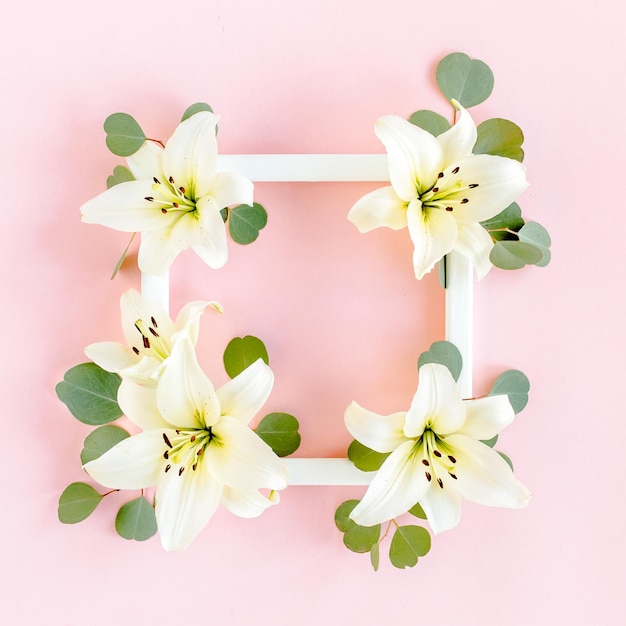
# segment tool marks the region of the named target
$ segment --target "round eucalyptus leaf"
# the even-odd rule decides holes
[[[105,425],[96,429],[85,438],[84,442],[84,446],[80,456],[81,462],[83,465],[99,457],[120,442],[130,436],[127,431],[117,426],[111,425]]]
[[[427,363],[437,363],[446,366],[450,371],[454,379],[458,381],[462,368],[463,363],[461,353],[455,345],[446,341],[438,341],[431,345],[429,351],[422,353],[418,359],[418,368]]]
[[[213,113],[213,109],[209,104],[202,102],[198,102],[189,106],[185,111],[182,116],[181,121],[182,122],[189,118],[196,113],[203,111],[208,111]]]
[[[492,448],[494,447],[498,440],[498,435],[496,434],[495,436],[488,440],[482,440],[482,443]]]
[[[486,154],[510,158],[522,162],[524,158],[524,152],[522,148],[524,137],[521,129],[515,124],[508,120],[500,118],[494,118],[485,121],[478,125],[477,130],[477,140],[473,149],[473,154]]]
[[[63,492],[60,497],[58,507],[58,518],[62,523],[71,524],[80,522],[87,518],[96,508],[102,499],[104,497],[88,484],[81,482],[76,482],[69,485]]]
[[[427,519],[426,513],[425,513],[423,509],[419,503],[417,503],[410,509],[409,509],[408,513],[420,519]]]
[[[513,470],[514,472],[513,464],[510,458],[505,454],[499,451],[497,451],[498,453],[509,466],[512,472]]]
[[[125,157],[129,156],[137,152],[146,139],[145,134],[135,119],[127,113],[115,113],[106,118],[104,125],[104,129],[107,134],[106,139],[106,145],[113,154]]]
[[[390,453],[382,453],[374,451],[356,440],[353,440],[351,444],[349,445],[347,453],[348,459],[359,469],[363,471],[369,472],[378,470]]]
[[[117,374],[105,371],[94,363],[89,362],[75,366],[65,373],[64,380],[57,384],[56,391],[58,397],[68,408],[74,417],[83,423],[91,425],[99,425],[108,423],[120,417],[122,413],[117,402],[117,392],[122,380]]]
[[[436,137],[450,129],[451,126],[447,119],[434,111],[426,110],[420,110],[413,113],[409,118],[409,122],[425,130]]]
[[[259,231],[263,229],[267,223],[267,213],[263,206],[255,202],[253,205],[240,205],[233,207],[229,210],[229,231],[232,238],[235,242],[243,245],[247,245],[255,241],[259,235]]]
[[[380,543],[376,543],[371,546],[370,552],[370,561],[375,572],[379,570],[380,556]]]
[[[426,529],[420,526],[410,525],[400,526],[396,529],[391,542],[389,555],[392,565],[398,568],[403,568],[412,567],[417,564],[418,558],[425,555],[429,552],[431,545],[431,540],[430,535]]]
[[[358,504],[360,500],[354,499],[343,502],[337,509],[334,517],[337,528],[342,532],[346,532],[357,525],[349,516],[349,515]]]
[[[129,540],[143,541],[153,536],[157,531],[157,526],[154,507],[148,501],[144,496],[140,497],[128,502],[121,507],[116,517],[115,526],[117,533],[122,537]]]
[[[344,544],[351,551],[359,553],[365,553],[370,551],[373,545],[377,544],[380,537],[381,527],[380,524],[368,527],[356,525],[346,531],[343,538]]]
[[[457,100],[463,107],[468,108],[479,104],[487,99],[493,90],[494,80],[493,74],[488,66],[482,61],[474,59],[463,53],[452,53],[443,58],[439,63],[436,70],[436,81],[443,95],[450,101]]]
[[[490,253],[490,260],[494,266],[507,270],[521,269],[526,265],[531,265],[540,262],[544,256],[542,251],[534,245],[521,241],[504,240],[496,242]]]
[[[250,335],[242,337],[237,337],[232,339],[227,346],[223,358],[224,364],[226,371],[231,378],[235,377],[250,365],[260,358],[267,364],[269,364],[269,359],[266,347],[260,339]]]
[[[113,173],[107,179],[107,190],[114,186],[121,183],[135,180],[134,176],[128,168],[122,165],[119,165],[114,168]]]
[[[255,429],[256,433],[264,442],[270,446],[277,456],[282,457],[290,455],[298,449],[301,441],[301,437],[298,431],[299,427],[299,422],[294,416],[286,413],[279,412],[275,412],[267,415],[263,418]]]
[[[505,209],[490,219],[481,222],[482,226],[489,231],[500,229],[508,229],[516,232],[524,225],[524,221],[522,217],[521,210],[518,204],[514,202]]]
[[[520,240],[531,244],[538,248],[542,253],[542,259],[534,264],[541,267],[548,265],[551,258],[551,253],[549,249],[551,244],[551,239],[549,234],[545,228],[540,224],[536,222],[528,222],[519,230],[518,235]]]
[[[493,385],[489,393],[490,396],[495,395],[508,395],[509,401],[516,414],[522,411],[528,403],[528,395],[530,388],[530,384],[529,380],[524,373],[518,370],[507,370],[498,376]]]

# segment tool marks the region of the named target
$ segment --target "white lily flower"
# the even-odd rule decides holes
[[[364,196],[350,210],[348,218],[362,232],[385,226],[396,230],[407,227],[414,246],[413,262],[416,278],[421,279],[445,255],[454,249],[469,258],[481,279],[492,267],[488,257],[493,244],[489,233],[478,223],[498,214],[516,199],[528,186],[523,165],[513,159],[488,155],[473,155],[472,151],[477,135],[476,127],[469,113],[455,102],[459,117],[455,125],[437,137],[398,116],[390,115],[381,117],[376,123],[375,132],[387,150],[391,186],[379,189]]]
[[[212,269],[222,267],[228,258],[225,224],[220,213],[221,209],[234,204],[253,204],[253,183],[240,175],[217,171],[217,145],[215,133],[218,116],[203,110],[181,122],[164,148],[148,139],[136,153],[127,159],[129,167],[136,180],[118,184],[83,205],[81,209],[83,222],[101,224],[120,231],[143,233],[137,262],[141,271],[157,275],[164,275],[180,251],[191,247]]]
[[[455,527],[461,518],[461,498],[485,505],[512,508],[526,507],[531,493],[513,474],[509,466],[499,454],[481,441],[491,439],[514,419],[514,412],[506,395],[491,396],[470,400],[462,400],[453,377],[445,366],[438,364],[426,364],[419,369],[419,386],[408,412],[401,412],[383,416],[367,411],[354,402],[346,409],[345,422],[350,433],[365,446],[382,453],[391,452],[376,474],[362,500],[350,515],[360,525],[369,526],[384,522],[404,513],[419,502],[427,516],[431,528],[436,533]]]
[[[199,319],[204,310],[208,306],[221,313],[222,309],[220,303],[213,301],[193,301],[185,305],[179,312],[175,321],[157,304],[141,295],[133,288],[121,295],[120,302],[122,329],[127,345],[116,342],[102,342],[91,344],[85,348],[85,354],[98,365],[108,371],[117,373],[124,377],[134,378],[138,383],[157,382],[164,363],[170,355],[174,340],[184,335],[195,345],[199,332]]]
[[[162,544],[166,550],[184,550],[207,524],[220,503],[234,514],[244,517],[256,517],[279,499],[274,490],[286,488],[288,481],[288,469],[265,442],[248,427],[248,423],[265,402],[273,386],[272,370],[260,359],[217,390],[199,367],[191,341],[185,337],[174,344],[169,365],[163,373],[156,388],[155,401],[145,401],[145,396],[139,394],[127,414],[128,418],[142,426],[143,431],[121,442],[97,459],[85,464],[84,469],[99,483],[110,488],[139,489],[156,486],[156,517]],[[272,490],[266,497],[259,489]]]

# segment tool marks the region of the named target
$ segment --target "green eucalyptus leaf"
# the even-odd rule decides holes
[[[119,259],[113,271],[111,276],[111,280],[113,280],[119,271],[127,255],[131,245],[137,233],[132,233],[132,234],[126,247]]]
[[[371,546],[370,552],[370,561],[375,572],[377,572],[379,568],[380,558],[380,543],[376,543]]]
[[[542,252],[543,256],[541,260],[535,263],[535,265],[542,267],[549,263],[551,256],[550,248],[551,240],[550,236],[546,229],[540,224],[536,222],[528,222],[518,231],[519,240],[530,244],[536,247]]]
[[[263,206],[255,202],[253,205],[239,205],[231,208],[229,212],[229,231],[231,236],[234,241],[240,244],[245,245],[252,243],[258,238],[259,232],[267,225],[267,213]]]
[[[72,368],[65,373],[64,380],[57,384],[56,391],[58,398],[65,403],[74,417],[83,423],[91,425],[99,425],[108,423],[120,417],[122,413],[117,402],[117,393],[121,380],[118,375],[104,370],[94,363],[84,363]]]
[[[145,134],[135,119],[127,113],[115,113],[106,118],[104,125],[104,129],[107,134],[106,139],[106,145],[112,153],[118,156],[126,157],[136,153],[146,140]]]
[[[500,229],[507,229],[517,232],[525,223],[522,217],[521,210],[518,204],[514,202],[501,212],[488,220],[481,222],[482,226],[489,231]]]
[[[489,394],[490,396],[495,395],[508,395],[509,401],[516,414],[522,411],[527,404],[530,387],[530,382],[524,373],[518,370],[507,370],[500,375],[495,381]]]
[[[113,173],[107,179],[107,189],[124,182],[129,182],[135,180],[135,178],[132,173],[126,166],[119,165],[114,168]]]
[[[58,507],[58,518],[62,523],[71,524],[80,522],[87,518],[96,508],[104,496],[97,492],[94,488],[87,484],[82,482],[76,482],[69,485],[63,492],[60,497]]]
[[[125,504],[119,510],[115,522],[115,527],[118,534],[122,537],[129,540],[143,541],[153,536],[157,531],[157,525],[154,508],[143,495]]]
[[[368,527],[356,525],[345,532],[343,539],[344,545],[351,551],[359,553],[365,553],[370,551],[373,545],[377,544],[380,538],[381,525],[379,524],[374,526]]]
[[[450,371],[454,379],[458,381],[463,365],[461,353],[455,345],[446,341],[438,341],[431,345],[429,351],[423,353],[419,356],[418,363],[418,368],[427,363],[437,363],[446,366]]]
[[[198,102],[189,106],[185,111],[182,116],[181,121],[182,122],[189,118],[196,113],[203,111],[208,111],[213,113],[213,109],[209,104],[202,102]]]
[[[84,447],[80,456],[80,460],[83,465],[99,457],[120,442],[130,436],[127,431],[117,426],[111,425],[105,425],[96,429],[85,438],[84,443]]]
[[[482,443],[492,448],[494,447],[498,440],[498,435],[496,434],[495,436],[488,440],[482,440]]]
[[[493,90],[494,78],[490,68],[482,61],[474,59],[463,53],[452,53],[443,58],[439,63],[436,70],[436,81],[443,95],[450,101],[457,100],[463,107],[468,108],[479,104],[487,99]]]
[[[382,453],[374,451],[356,440],[353,440],[348,448],[347,455],[349,460],[359,469],[363,471],[369,472],[378,470],[390,453]]]
[[[299,427],[298,420],[292,415],[280,412],[275,412],[267,415],[263,418],[255,429],[255,431],[264,442],[270,446],[277,456],[282,457],[290,455],[298,449],[301,441],[301,437],[298,431]]]
[[[409,122],[425,130],[436,137],[451,128],[450,124],[448,120],[436,112],[428,110],[420,110],[413,113],[409,118]]]
[[[512,472],[514,469],[511,459],[505,454],[499,451],[497,451],[497,452],[504,460],[509,466]]]
[[[426,529],[420,526],[410,525],[400,526],[396,529],[391,542],[389,555],[392,565],[400,569],[408,567],[412,567],[416,565],[419,557],[426,555],[429,551],[431,546],[431,540],[430,535]]]
[[[352,511],[358,504],[360,500],[354,499],[343,502],[337,509],[334,517],[337,528],[342,532],[346,532],[357,525],[349,516]]]
[[[486,154],[510,158],[522,162],[524,158],[524,152],[522,146],[524,139],[522,130],[515,124],[508,120],[500,118],[494,118],[485,121],[478,125],[477,130],[477,140],[473,149],[473,154]]]
[[[523,241],[516,241],[505,240],[496,242],[490,253],[490,260],[493,265],[499,268],[507,270],[514,270],[523,268],[526,265],[532,265],[542,261],[544,255],[542,251],[534,245]]]
[[[423,509],[419,503],[417,503],[407,512],[409,513],[416,517],[420,519],[427,519],[426,513],[423,510]]]
[[[234,338],[230,341],[225,350],[223,360],[226,371],[231,378],[235,377],[250,365],[260,358],[267,364],[269,364],[269,357],[265,346],[259,338],[249,335]]]

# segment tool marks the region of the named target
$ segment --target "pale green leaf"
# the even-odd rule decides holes
[[[354,499],[343,502],[337,509],[334,517],[337,528],[344,533],[357,525],[349,516],[349,515],[358,504],[360,500]]]
[[[416,517],[420,519],[427,519],[426,513],[423,510],[423,509],[419,503],[417,503],[410,509],[409,509],[408,513],[409,513]]]
[[[196,113],[203,111],[213,112],[212,108],[209,104],[202,102],[198,102],[189,106],[185,111],[181,119],[181,122],[189,118]]]
[[[106,145],[112,153],[118,156],[128,157],[138,151],[146,139],[145,134],[135,119],[127,113],[115,113],[106,118],[104,125],[104,129],[107,134],[106,139]]]
[[[493,385],[489,395],[508,395],[509,401],[516,414],[522,411],[527,404],[530,387],[530,382],[524,373],[518,370],[508,370],[499,375]]]
[[[390,453],[380,453],[373,450],[364,445],[357,440],[353,440],[351,444],[349,445],[347,453],[348,459],[359,469],[363,471],[369,472],[378,470]]]
[[[85,438],[84,442],[84,446],[80,456],[81,462],[83,465],[99,457],[120,442],[130,436],[127,431],[117,426],[111,425],[105,425],[96,429]]]
[[[521,210],[518,204],[514,202],[501,212],[488,220],[481,222],[482,226],[489,231],[500,229],[507,229],[513,231],[517,231],[524,225],[524,221],[522,217]]]
[[[477,128],[478,135],[476,143],[473,149],[473,154],[486,154],[510,158],[522,162],[524,158],[524,152],[522,148],[524,137],[521,129],[515,124],[508,120],[500,118],[494,118],[482,122]]]
[[[91,425],[99,425],[108,423],[120,417],[122,413],[117,402],[117,393],[121,380],[118,375],[104,370],[94,363],[84,363],[72,368],[65,373],[64,380],[57,384],[56,391],[58,398],[65,403],[74,417],[83,423]]]
[[[497,452],[504,460],[509,466],[512,472],[513,471],[514,471],[513,465],[511,459],[505,454],[499,451],[497,451]]]
[[[289,455],[296,451],[300,445],[301,437],[298,431],[299,427],[298,420],[293,416],[289,414],[280,412],[275,412],[267,415],[263,418],[255,429],[255,431],[260,438],[271,447],[277,456],[281,457]]]
[[[356,525],[345,532],[343,540],[345,546],[351,551],[359,553],[365,553],[370,551],[373,545],[377,544],[380,538],[381,527],[380,524],[368,527]]]
[[[457,100],[463,107],[468,108],[479,104],[488,98],[493,89],[494,77],[489,67],[482,61],[474,59],[463,53],[452,53],[443,58],[437,66],[436,75],[436,81],[443,95],[449,100]]]
[[[157,526],[154,508],[143,495],[137,498],[123,505],[118,512],[115,522],[115,527],[118,534],[124,538],[130,540],[144,541],[153,536],[157,531]]]
[[[462,355],[455,345],[446,341],[438,341],[431,345],[429,351],[423,353],[419,356],[418,363],[418,368],[427,363],[437,363],[446,366],[450,371],[454,379],[458,381],[463,366]]]
[[[503,240],[496,242],[490,253],[490,260],[494,266],[507,270],[514,270],[523,268],[526,265],[531,265],[540,262],[544,257],[541,250],[532,244],[520,241]]]
[[[137,233],[132,233],[132,234],[127,245],[119,259],[113,271],[111,276],[111,280],[113,280],[121,268],[136,234]]]
[[[250,365],[260,358],[267,364],[269,364],[269,359],[267,351],[264,344],[259,338],[249,335],[234,338],[230,341],[225,350],[223,360],[226,371],[231,378],[235,377]]]
[[[550,236],[546,229],[540,224],[536,222],[528,222],[518,231],[518,236],[521,241],[531,244],[540,250],[543,256],[541,260],[535,263],[535,265],[542,267],[549,263],[551,256],[550,248],[551,240]]]
[[[80,522],[87,518],[96,508],[102,499],[104,497],[88,484],[80,482],[76,482],[69,485],[63,492],[60,497],[58,507],[58,518],[62,523],[71,524]]]
[[[255,202],[252,206],[243,204],[233,207],[229,210],[228,216],[229,231],[231,236],[234,241],[240,244],[245,245],[252,243],[258,238],[259,232],[267,225],[267,214],[263,206]]]
[[[124,182],[129,182],[135,180],[134,176],[128,168],[121,165],[114,167],[113,174],[107,178],[107,189]]]
[[[430,535],[426,529],[420,526],[410,525],[400,526],[396,529],[391,542],[389,555],[392,565],[398,568],[412,567],[417,564],[418,558],[427,554],[431,546],[431,540]]]
[[[447,119],[434,111],[426,110],[420,110],[413,113],[409,118],[409,122],[425,130],[436,137],[451,128],[450,124]]]
[[[379,567],[380,559],[380,543],[376,543],[371,546],[370,552],[370,561],[374,570],[374,571],[378,571]]]
[[[495,436],[488,440],[482,440],[482,443],[492,448],[494,447],[498,440],[498,435],[496,434]]]

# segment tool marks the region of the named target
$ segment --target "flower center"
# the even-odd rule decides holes
[[[187,213],[196,211],[196,203],[193,190],[177,185],[171,175],[168,180],[164,182],[153,176],[153,190],[157,192],[157,196],[147,196],[145,199],[160,206],[162,213],[167,214],[173,211],[177,211],[183,213]]]
[[[448,477],[457,480],[456,465],[457,461],[453,454],[451,448],[445,443],[444,438],[439,436],[431,429],[427,428],[422,435],[417,441],[416,446],[416,454],[422,456],[421,462],[425,468],[424,472],[428,482],[435,481],[442,490],[444,487],[444,478],[447,482]]]
[[[453,212],[456,204],[466,204],[470,202],[467,191],[479,187],[478,183],[465,184],[460,173],[460,166],[456,166],[450,171],[439,173],[436,182],[425,192],[419,195],[422,203],[422,210],[437,209],[449,212]]]
[[[211,427],[203,429],[176,429],[174,435],[163,432],[163,439],[166,446],[163,457],[166,461],[163,472],[167,473],[173,469],[181,476],[187,468],[188,471],[196,471],[202,461],[206,448],[213,442],[217,443],[216,436],[212,431]]]
[[[146,324],[143,319],[138,319],[135,323],[135,327],[141,337],[140,347],[132,346],[133,351],[138,357],[142,354],[150,356],[162,361],[169,356],[171,349],[168,341],[159,334],[157,321],[154,317],[150,317],[150,324]]]

